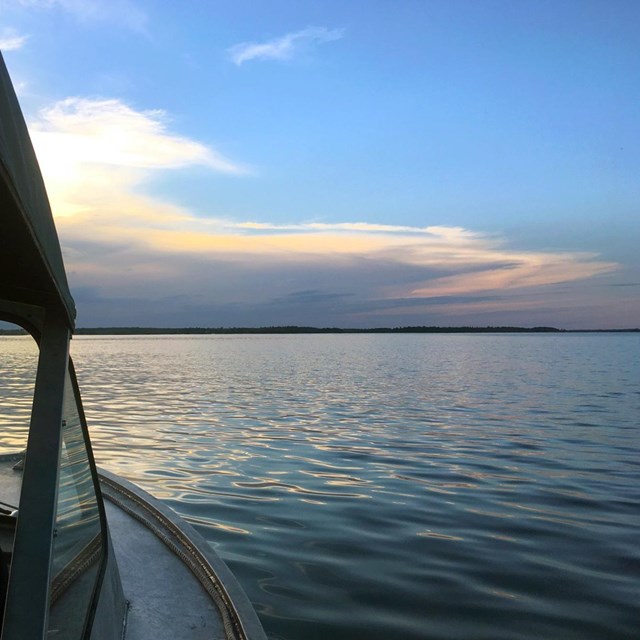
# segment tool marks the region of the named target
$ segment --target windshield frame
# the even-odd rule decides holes
[[[107,563],[108,534],[103,500],[74,368],[69,355],[70,331],[66,318],[54,312],[45,313],[41,332],[30,322],[12,313],[3,312],[0,304],[0,319],[14,323],[31,333],[39,347],[39,353],[32,412],[25,461],[2,636],[2,640],[19,640],[23,638],[46,638],[49,622],[54,531],[56,524],[59,476],[60,472],[65,383],[71,383],[97,505],[101,535],[101,557],[91,596],[85,608],[81,638],[89,638]]]

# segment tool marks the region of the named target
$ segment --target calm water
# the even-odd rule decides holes
[[[296,336],[76,337],[72,347],[98,463],[132,480],[163,499],[195,525],[232,568],[255,605],[272,640],[327,639],[575,639],[636,638],[640,630],[640,335],[344,335]],[[0,338],[4,395],[13,395],[34,365],[23,353],[27,339]]]

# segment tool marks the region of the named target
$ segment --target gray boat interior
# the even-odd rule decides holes
[[[1,640],[85,639],[106,640],[234,638],[252,640],[267,639],[256,614],[240,586],[210,545],[173,511],[130,483],[96,468],[76,377],[68,350],[75,323],[75,306],[67,282],[61,252],[45,188],[26,126],[6,68],[0,54],[0,274],[0,320],[13,323],[29,332],[39,347],[30,417],[25,427],[26,447],[0,454],[0,613],[4,611]]]

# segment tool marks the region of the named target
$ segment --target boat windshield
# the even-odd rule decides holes
[[[57,508],[53,544],[50,596],[49,635],[56,638],[81,638],[93,596],[103,551],[100,516],[81,419],[71,376],[68,371],[66,377],[62,429],[62,441],[59,467]]]
[[[70,362],[64,378],[59,456],[53,450],[49,462],[57,467],[57,487],[53,523],[53,538],[47,539],[46,530],[37,544],[50,544],[48,636],[63,639],[82,639],[90,627],[90,615],[94,602],[104,551],[103,522],[94,480],[93,466],[87,432],[72,365]],[[17,521],[23,517],[29,519],[32,514],[25,509],[23,479],[24,474],[46,475],[41,457],[30,460],[30,448],[25,452],[32,414],[38,401],[34,399],[37,369],[43,365],[36,343],[31,336],[21,334],[19,327],[2,322],[0,340],[0,542],[1,546],[0,569],[0,599],[4,599],[6,591],[6,574],[11,568],[16,542]],[[0,614],[4,607],[0,602]]]

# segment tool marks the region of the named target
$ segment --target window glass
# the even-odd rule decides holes
[[[9,570],[13,552],[17,513],[22,485],[22,469],[30,422],[38,361],[38,348],[34,339],[18,326],[7,322],[0,322],[0,474],[0,588],[0,622],[3,617]]]
[[[32,407],[38,361],[38,347],[33,338],[17,326],[1,321],[0,326],[0,457],[15,455],[25,450]]]
[[[81,638],[99,570],[102,556],[102,537],[98,505],[79,413],[74,394],[71,378],[68,372],[65,384],[64,415],[62,430],[57,512],[53,543],[51,595],[51,606],[49,624],[49,635],[58,639],[76,639]]]

